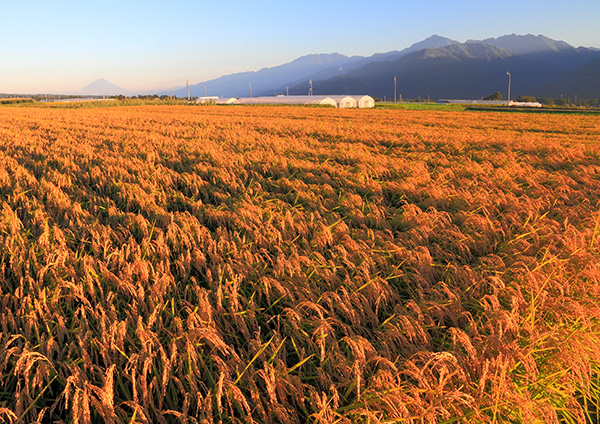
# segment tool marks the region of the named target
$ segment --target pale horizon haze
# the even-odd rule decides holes
[[[488,2],[457,0],[452,2],[436,0],[412,1],[306,1],[300,2],[235,0],[216,2],[192,1],[83,1],[59,0],[52,2],[36,0],[0,1],[2,6],[0,21],[0,93],[42,94],[63,93],[80,89],[101,77],[127,90],[140,91],[162,90],[184,85],[187,80],[193,84],[231,73],[256,70],[289,62],[301,56],[313,53],[339,53],[349,56],[369,56],[375,53],[403,49],[434,34],[464,42],[469,39],[482,39],[510,34],[541,34],[556,40],[562,40],[576,47],[600,47],[600,33],[597,29],[597,21],[600,16],[600,1],[565,0]]]

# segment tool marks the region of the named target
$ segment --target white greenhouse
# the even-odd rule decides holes
[[[305,95],[301,95],[281,96],[269,96],[251,97],[235,99],[236,98],[226,99],[219,99],[214,103],[221,104],[242,104],[287,105],[327,105],[339,108],[370,108],[374,107],[374,100],[371,96],[365,95],[355,95],[351,96],[337,95],[323,96],[325,95],[315,95],[311,96]]]
[[[368,95],[365,95],[361,96],[352,96],[356,102],[357,107],[360,108],[372,108],[376,105],[375,104],[374,98]]]
[[[329,105],[335,107],[339,106],[335,100],[328,96],[278,96],[274,97],[268,96],[261,97],[241,98],[234,102],[234,104],[267,104],[284,105],[288,104],[301,105]]]
[[[215,104],[234,104],[238,99],[234,97],[230,97],[232,98],[219,98],[215,100]]]
[[[357,104],[356,100],[352,97],[348,96],[329,96],[337,102],[337,107],[340,108],[356,108]]]

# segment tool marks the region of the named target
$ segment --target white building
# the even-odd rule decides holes
[[[521,107],[532,107],[541,108],[542,106],[542,104],[538,102],[519,102],[511,101],[509,104],[509,106]]]
[[[214,101],[215,104],[234,104],[238,99],[234,97],[230,97],[232,98],[219,98]]]
[[[348,96],[328,96],[330,97],[336,101],[338,109],[339,108],[356,108],[357,104],[356,100],[352,97]]]
[[[328,96],[278,96],[274,97],[268,96],[261,97],[241,98],[236,100],[233,104],[254,104],[293,105],[326,105],[338,107],[337,102],[332,98]]]
[[[337,95],[325,96],[315,96],[300,95],[284,96],[281,95],[277,96],[269,96],[233,99],[229,99],[225,104],[263,104],[284,105],[327,105],[339,108],[370,108],[374,107],[374,99],[370,96],[366,95],[350,96]],[[220,99],[214,103],[224,104]]]
[[[368,95],[364,95],[362,96],[353,96],[353,97],[356,102],[358,108],[372,108],[376,105],[375,104],[374,98]]]

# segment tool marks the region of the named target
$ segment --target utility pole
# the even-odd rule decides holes
[[[309,94],[311,97],[313,94],[313,84],[312,80],[313,79],[309,80],[310,87]]]
[[[286,96],[289,96],[289,87],[286,87]]]
[[[249,84],[250,94],[250,98],[252,98],[252,86],[250,82]]]
[[[207,97],[207,87],[205,83],[205,97]]]
[[[398,102],[397,101],[397,94],[396,96],[397,88],[397,78],[395,75],[394,80],[394,103]]]
[[[190,95],[189,84],[189,80],[186,80],[187,90],[187,99],[189,103],[190,100]]]
[[[508,79],[508,93],[507,106],[510,106],[511,90],[511,73],[507,71]]]

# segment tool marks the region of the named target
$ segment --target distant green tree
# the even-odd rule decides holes
[[[502,100],[502,96],[500,92],[496,91],[496,92],[483,98],[483,100]]]

